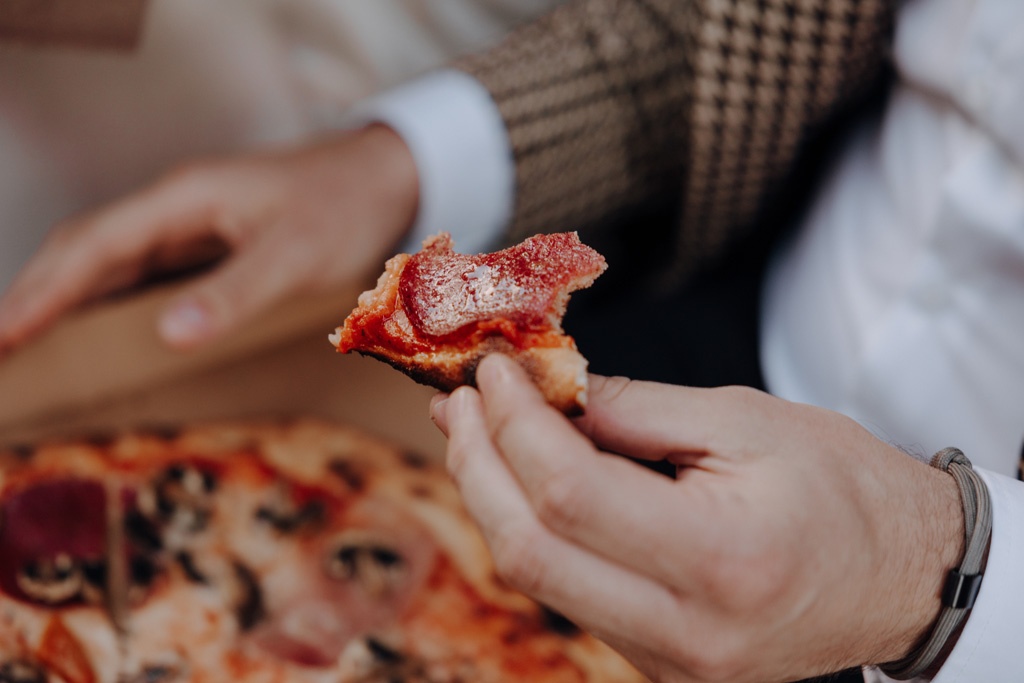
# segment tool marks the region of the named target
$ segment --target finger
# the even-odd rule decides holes
[[[684,496],[671,479],[655,474],[621,457],[599,453],[574,426],[546,402],[518,365],[502,355],[491,355],[478,366],[477,377],[491,437],[523,489],[539,519],[554,532],[613,561],[685,591],[695,587],[690,575],[699,569],[699,555],[708,545],[701,531],[709,506],[706,492],[696,487]]]
[[[134,282],[142,275],[145,256],[164,239],[185,240],[208,226],[213,198],[206,183],[184,180],[164,183],[98,212],[76,219],[58,228],[18,276],[0,301],[0,346],[15,346],[35,335],[63,313],[77,305]]]
[[[446,393],[439,393],[432,397],[429,408],[431,419],[447,438],[448,435],[447,411],[446,405],[450,395]]]
[[[628,642],[614,635],[610,635],[601,639],[624,658],[649,681],[673,681],[673,683],[686,683],[697,679],[687,677],[679,665],[659,653],[654,652],[647,647]],[[607,671],[611,680],[616,678],[612,671]],[[628,679],[627,675],[623,674],[622,679]]]
[[[516,480],[490,441],[479,395],[475,390],[464,387],[455,391],[446,407],[449,430],[448,465],[470,513],[478,523],[493,554],[499,574],[513,587],[552,607],[583,628],[604,639],[618,639],[635,646],[656,647],[663,641],[666,628],[673,622],[672,608],[680,599],[663,587],[635,572],[608,561],[554,535],[540,523]]]
[[[169,346],[179,349],[191,349],[234,330],[240,325],[302,287],[312,275],[312,261],[310,245],[274,236],[254,243],[243,251],[239,252],[210,274],[203,276],[164,311],[158,323],[159,335]]]
[[[587,409],[584,415],[574,420],[576,427],[599,447],[607,451],[642,459],[655,460],[669,459],[682,464],[693,464],[715,445],[721,446],[730,435],[764,428],[763,421],[757,419],[764,411],[759,399],[767,397],[760,392],[742,387],[731,387],[716,389],[693,388],[614,377],[591,375]]]

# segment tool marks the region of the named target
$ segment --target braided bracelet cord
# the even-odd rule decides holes
[[[960,627],[975,602],[983,576],[981,569],[990,538],[992,522],[992,509],[988,489],[962,451],[956,448],[946,448],[933,455],[931,465],[948,472],[956,480],[960,493],[964,515],[965,553],[959,568],[950,569],[942,594],[942,610],[929,638],[918,648],[901,660],[880,665],[880,670],[892,679],[908,680],[919,676],[931,667],[945,648],[949,639]]]

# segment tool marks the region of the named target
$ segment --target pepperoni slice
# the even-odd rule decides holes
[[[472,324],[495,319],[508,320],[518,327],[532,330],[560,329],[560,321],[569,293],[588,284],[606,268],[604,257],[581,242],[576,232],[533,236],[517,245],[498,252],[471,256],[454,253],[450,236],[445,234],[429,241],[419,253],[412,255],[402,272],[399,284],[401,301],[412,324],[423,336],[444,337]]]
[[[51,605],[70,604],[81,600],[80,583],[85,580],[86,567],[104,560],[105,538],[105,490],[101,483],[75,479],[63,479],[39,483],[6,496],[0,509],[0,591],[19,599]]]

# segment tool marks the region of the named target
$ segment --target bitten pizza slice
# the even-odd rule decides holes
[[[605,259],[571,232],[535,236],[500,252],[470,256],[454,252],[451,236],[445,232],[427,239],[418,254],[398,254],[389,260],[374,289],[364,292],[359,298],[357,307],[329,339],[342,354],[354,351],[383,360],[419,382],[448,392],[464,384],[473,384],[478,363],[486,354],[499,351],[517,360],[540,389],[549,403],[568,414],[582,413],[587,401],[587,362],[560,325],[571,293],[590,286],[607,267]]]

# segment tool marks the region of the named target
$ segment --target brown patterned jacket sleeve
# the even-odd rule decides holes
[[[518,239],[539,231],[584,228],[611,213],[673,191],[681,202],[677,235],[681,271],[714,254],[754,218],[766,198],[791,170],[800,147],[814,128],[866,90],[882,70],[891,20],[890,0],[578,0],[569,2],[541,20],[518,29],[494,49],[456,64],[484,83],[496,101],[510,133],[517,171],[517,192],[512,237]]]

